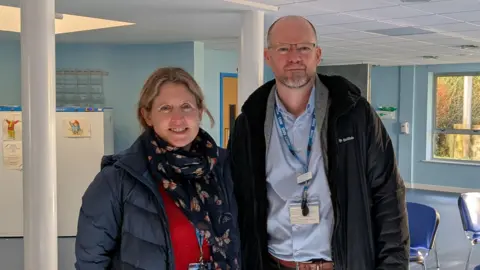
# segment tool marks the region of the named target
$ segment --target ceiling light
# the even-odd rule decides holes
[[[464,45],[454,46],[459,48],[462,49],[477,49],[480,47],[476,45],[466,44],[468,45]]]
[[[424,59],[438,59],[439,57],[438,56],[426,55],[424,56],[420,56]]]
[[[125,22],[108,20],[96,18],[73,15],[65,14],[55,14],[55,33],[60,34],[93,30],[134,25],[134,23]],[[20,33],[21,29],[21,13],[20,8],[0,5],[0,31],[16,32]]]
[[[278,11],[279,9],[279,7],[262,3],[255,2],[246,0],[225,0],[223,1],[228,2],[242,5],[252,7],[258,9],[272,11]]]

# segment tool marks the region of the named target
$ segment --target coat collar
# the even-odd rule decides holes
[[[335,117],[343,113],[356,104],[356,103],[361,97],[361,92],[355,85],[346,79],[340,76],[330,76],[318,74],[319,83],[323,84],[328,91],[328,99],[330,102],[330,106],[329,116]],[[275,79],[267,82],[252,93],[242,106],[242,112],[248,119],[254,130],[264,130],[263,126],[266,119],[267,107],[269,97],[275,84]],[[319,89],[316,85],[317,92],[320,93]]]

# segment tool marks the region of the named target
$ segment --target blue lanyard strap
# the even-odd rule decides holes
[[[304,170],[304,174],[308,172],[308,163],[309,165],[311,155],[314,136],[315,132],[316,122],[315,113],[313,113],[310,131],[309,134],[309,138],[307,148],[307,153],[306,162],[303,162],[296,153],[290,140],[285,126],[285,122],[283,117],[280,111],[279,110],[277,105],[275,105],[275,111],[278,125],[285,142],[291,154],[302,164]]]
[[[200,230],[196,228],[196,235],[199,245],[200,250],[200,254],[199,263],[203,264],[203,248],[204,236],[200,231]]]

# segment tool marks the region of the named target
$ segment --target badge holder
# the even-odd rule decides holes
[[[297,199],[292,201],[289,206],[290,222],[292,224],[301,225],[316,224],[320,223],[320,219],[319,214],[320,204],[318,198],[312,198],[306,203],[302,197],[301,199]],[[308,209],[306,214],[305,209]]]
[[[188,270],[209,270],[211,269],[210,265],[212,264],[208,263],[205,263],[203,259],[204,254],[203,253],[203,244],[204,238],[201,232],[197,229],[196,230],[196,234],[199,245],[200,253],[199,263],[190,263],[188,267]]]
[[[210,270],[209,264],[201,263],[193,263],[189,264],[188,270]]]

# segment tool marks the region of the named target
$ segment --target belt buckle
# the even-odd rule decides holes
[[[323,265],[318,265],[320,264],[315,263],[312,261],[306,261],[304,262],[295,262],[296,266],[296,270],[300,270],[300,264],[311,264],[309,265],[314,264],[315,266],[315,270],[323,270]]]

